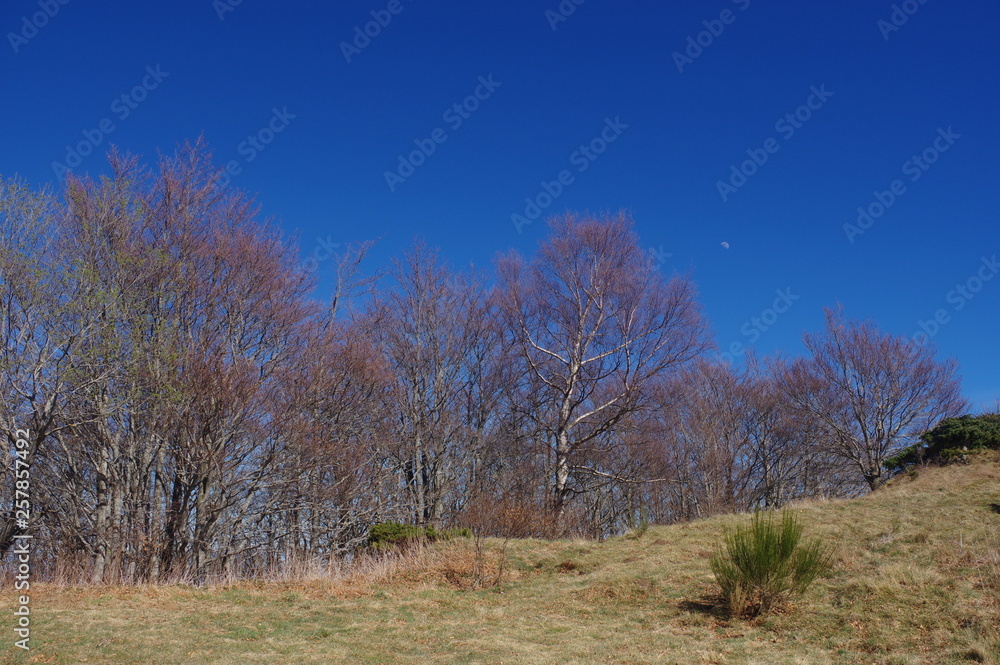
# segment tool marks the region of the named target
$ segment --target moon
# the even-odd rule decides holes
[[[728,250],[730,247],[729,243],[727,242],[722,242],[721,245],[723,248]]]

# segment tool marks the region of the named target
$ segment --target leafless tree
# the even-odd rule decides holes
[[[413,522],[436,526],[468,496],[468,485],[475,482],[487,435],[496,424],[495,410],[501,389],[501,339],[489,313],[490,300],[482,284],[472,273],[456,273],[443,264],[437,252],[419,242],[396,263],[390,274],[393,283],[373,301],[370,326],[395,377],[393,398],[397,445],[394,452],[401,475],[401,487],[410,497]]]
[[[954,360],[937,361],[933,345],[922,346],[905,337],[882,333],[871,321],[845,320],[841,310],[827,309],[825,330],[820,334],[804,334],[803,341],[812,357],[793,360],[777,378],[787,399],[805,416],[813,418],[820,425],[824,442],[833,452],[851,461],[871,490],[879,487],[886,478],[883,462],[891,455],[942,418],[959,415],[967,406],[962,396]]]
[[[501,257],[498,263],[502,309],[510,340],[526,370],[526,380],[539,402],[531,416],[551,449],[552,504],[557,520],[562,518],[576,478],[604,473],[588,464],[585,454],[646,404],[645,389],[653,378],[694,358],[707,347],[706,331],[690,278],[676,276],[666,281],[648,262],[626,214],[600,218],[568,216],[550,221],[550,234],[530,261],[513,254]]]
[[[91,332],[95,319],[94,312],[86,305],[85,286],[78,263],[73,260],[73,241],[59,228],[60,211],[57,200],[48,191],[33,192],[20,180],[0,179],[0,382],[0,431],[6,444],[0,479],[3,483],[0,494],[4,504],[13,506],[14,492],[11,456],[17,428],[28,430],[30,446],[24,460],[33,476],[42,473],[34,464],[40,451],[70,423],[60,415],[67,397],[73,390],[72,363],[81,345]],[[12,507],[0,522],[0,557],[10,548],[16,531],[15,515]],[[46,504],[40,494],[33,503],[33,519]]]
[[[281,380],[286,400],[278,404],[279,412],[290,415],[285,421],[285,433],[290,441],[283,456],[273,464],[272,474],[290,481],[268,489],[265,495],[273,498],[266,511],[259,510],[266,537],[263,548],[288,559],[328,557],[348,552],[364,541],[369,526],[383,517],[395,515],[399,499],[393,496],[394,484],[384,449],[391,432],[389,413],[392,385],[390,371],[369,337],[361,335],[348,324],[321,320],[308,336],[309,341],[296,361],[285,366]]]

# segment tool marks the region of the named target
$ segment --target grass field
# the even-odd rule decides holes
[[[1000,464],[992,460],[969,465],[922,470],[918,477],[903,476],[884,489],[862,499],[794,505],[809,535],[823,535],[838,548],[838,561],[831,576],[818,581],[805,596],[784,612],[752,622],[728,619],[720,606],[708,559],[725,526],[743,517],[721,517],[678,526],[650,528],[644,535],[593,542],[512,541],[508,544],[503,582],[494,588],[473,590],[474,546],[469,540],[439,544],[404,561],[369,567],[355,576],[281,583],[242,583],[218,587],[72,588],[32,585],[31,652],[15,648],[12,615],[16,595],[9,580],[0,603],[0,663],[90,663],[167,664],[401,663],[570,664],[641,663],[879,664],[1000,663]],[[501,542],[488,542],[487,571],[496,572]]]

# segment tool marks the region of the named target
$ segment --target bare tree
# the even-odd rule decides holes
[[[287,401],[277,405],[279,412],[289,415],[284,420],[289,442],[284,455],[274,463],[271,473],[288,481],[268,487],[259,504],[270,498],[269,510],[259,512],[267,542],[259,543],[274,556],[314,558],[347,552],[364,542],[369,524],[395,512],[397,503],[384,444],[390,433],[391,373],[370,338],[348,324],[328,321],[323,317],[307,337],[309,341],[296,361],[286,364],[281,381]]]
[[[603,218],[568,216],[550,221],[550,237],[540,245],[537,255],[530,262],[513,253],[498,261],[503,314],[510,340],[525,369],[525,380],[538,398],[537,410],[530,415],[551,449],[552,505],[557,520],[563,517],[576,477],[605,473],[587,463],[587,454],[647,403],[645,390],[652,379],[700,354],[708,345],[705,327],[690,278],[676,276],[667,281],[648,264],[628,216],[621,214]]]
[[[48,382],[62,376],[63,394],[56,430],[39,427],[53,442],[44,449],[46,482],[39,483],[50,527],[57,530],[63,552],[77,552],[89,561],[93,581],[174,574],[200,576],[227,561],[229,536],[245,522],[257,496],[273,479],[268,470],[281,451],[284,415],[271,408],[279,388],[276,371],[301,350],[301,329],[317,309],[304,299],[309,279],[298,267],[294,251],[272,230],[256,221],[254,208],[241,196],[224,194],[212,187],[215,172],[200,146],[186,146],[174,157],[163,159],[156,177],[149,176],[130,158],[111,155],[112,176],[97,182],[69,177],[65,213],[59,220],[63,265],[70,266],[72,306],[68,314],[49,316],[46,325],[78,332],[74,348],[54,347],[45,358],[66,363],[41,372]]]
[[[743,375],[730,367],[700,359],[666,381],[658,384],[654,393],[656,408],[647,424],[649,435],[656,437],[662,446],[659,456],[662,467],[661,473],[671,484],[666,490],[672,519],[690,519],[743,509],[747,505],[754,481],[752,421],[748,401],[750,394]]]
[[[391,270],[392,285],[373,302],[371,326],[395,378],[394,405],[397,446],[395,452],[404,490],[410,495],[413,520],[420,524],[439,525],[448,512],[460,504],[481,457],[485,434],[494,424],[493,408],[497,401],[500,339],[489,315],[489,303],[482,284],[473,274],[452,272],[440,259],[437,252],[418,242]]]
[[[837,454],[851,461],[871,490],[879,487],[885,480],[884,460],[942,418],[958,415],[966,409],[954,360],[936,361],[934,347],[920,345],[905,337],[882,333],[872,322],[845,320],[841,310],[826,309],[826,329],[820,334],[805,334],[802,340],[812,357],[792,361],[778,378],[787,399],[799,410],[819,423],[826,444]]]
[[[180,370],[171,386],[181,401],[176,439],[168,457],[173,473],[170,504],[178,491],[183,509],[170,515],[175,543],[183,545],[187,572],[199,577],[217,569],[230,554],[223,536],[244,525],[258,492],[273,482],[269,468],[284,453],[284,425],[291,415],[278,412],[273,407],[282,391],[280,369],[302,351],[306,326],[318,309],[306,299],[311,286],[308,276],[299,268],[296,252],[271,225],[257,221],[255,207],[241,195],[215,194],[213,168],[196,145],[161,164],[161,175],[149,199],[155,226],[154,238],[166,238],[154,253],[181,257],[170,276],[171,314],[180,352],[175,364]]]
[[[41,472],[34,467],[36,455],[68,425],[60,413],[72,389],[72,361],[93,327],[94,311],[86,305],[86,287],[81,278],[79,264],[73,260],[73,241],[61,232],[58,221],[61,214],[56,200],[48,191],[33,192],[20,180],[0,179],[0,380],[0,430],[5,442],[5,457],[0,474],[3,484],[0,494],[4,503],[13,506],[14,491],[11,458],[17,428],[30,431],[29,448],[24,460],[33,476]],[[10,548],[16,531],[15,516],[12,508],[0,521],[0,558]],[[34,517],[45,507],[45,498],[37,493],[33,503]]]

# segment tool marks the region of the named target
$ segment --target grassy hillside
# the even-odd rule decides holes
[[[838,547],[838,564],[832,576],[821,580],[788,612],[753,622],[730,620],[718,606],[708,558],[725,525],[742,518],[726,517],[649,530],[640,538],[619,537],[602,543],[519,541],[508,544],[504,582],[494,589],[471,590],[475,557],[471,541],[444,543],[402,562],[372,567],[355,577],[290,583],[246,583],[205,589],[188,587],[69,589],[42,586],[32,590],[32,650],[28,655],[13,647],[12,614],[15,594],[8,580],[0,605],[0,662],[173,664],[180,663],[464,663],[509,664],[703,663],[818,664],[1000,663],[1000,464],[995,461],[921,471],[918,477],[901,477],[884,489],[860,500],[819,502],[795,506],[809,535],[823,535]],[[500,543],[489,543],[488,571],[496,572]]]

